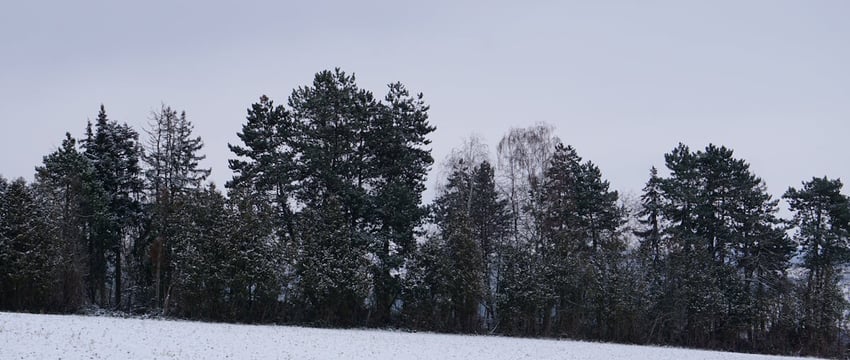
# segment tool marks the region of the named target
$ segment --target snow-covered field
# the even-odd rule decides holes
[[[280,359],[390,359],[394,360],[423,359],[664,359],[678,360],[709,359],[781,359],[777,357],[668,348],[633,346],[566,341],[523,339],[499,337],[443,335],[436,334],[362,330],[338,330],[277,326],[263,326],[216,324],[194,322],[71,316],[0,313],[0,359]]]

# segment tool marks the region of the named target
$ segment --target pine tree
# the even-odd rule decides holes
[[[589,244],[584,243],[585,239],[581,235],[578,198],[581,161],[574,148],[560,144],[556,148],[545,175],[542,190],[543,197],[538,217],[542,219],[544,238],[544,242],[538,246],[539,251],[544,258],[555,256],[559,253],[565,255],[585,248]]]
[[[421,206],[422,193],[425,189],[425,177],[433,161],[429,149],[423,148],[431,143],[427,136],[436,129],[428,123],[428,107],[424,102],[422,93],[412,97],[400,82],[388,85],[389,90],[384,103],[380,104],[366,135],[366,150],[370,159],[369,174],[365,184],[370,189],[367,194],[371,205],[367,219],[372,223],[369,248],[377,260],[373,267],[375,313],[372,317],[374,324],[382,325],[389,321],[391,308],[401,295],[401,283],[398,274],[405,260],[411,257],[415,242],[415,229],[422,221],[426,214],[425,208]]]
[[[623,211],[617,204],[619,196],[617,191],[611,191],[609,182],[603,179],[600,169],[590,161],[581,164],[578,180],[577,199],[576,199],[579,218],[579,228],[583,229],[585,241],[593,252],[598,252],[604,250],[623,250],[621,240],[616,233],[623,221]]]
[[[256,239],[266,239],[276,245],[273,252],[269,252],[265,262],[259,266],[266,269],[261,272],[269,275],[275,269],[284,268],[283,273],[293,271],[301,250],[299,235],[298,215],[294,209],[299,206],[295,191],[299,189],[302,174],[296,159],[297,155],[294,147],[300,136],[291,112],[282,106],[277,106],[264,94],[258,103],[254,103],[248,111],[247,120],[238,136],[243,145],[227,145],[238,158],[229,160],[229,167],[234,173],[233,179],[226,184],[232,197],[236,193],[238,201],[233,202],[234,209],[244,209],[236,212],[233,221],[238,222],[241,214],[257,220],[264,225],[256,229],[248,229],[252,235],[243,238],[253,245],[248,248],[256,247]],[[268,213],[251,212],[245,203],[268,212]],[[291,304],[301,301],[290,296],[286,300]],[[285,285],[280,291],[289,289],[289,285]],[[294,316],[300,321],[304,321],[303,317]],[[284,281],[281,277],[273,281]],[[281,274],[276,273],[268,279]]]
[[[364,260],[368,245],[372,242],[370,232],[374,225],[368,217],[371,213],[370,199],[366,188],[373,159],[366,144],[369,129],[376,116],[377,105],[370,92],[358,88],[354,78],[337,69],[316,74],[312,86],[295,89],[288,101],[298,135],[290,145],[297,155],[297,172],[299,187],[292,192],[298,202],[303,205],[300,228],[300,246],[309,250],[303,252],[297,268],[307,284],[318,286],[319,292],[309,297],[320,321],[338,321],[349,326],[360,311],[362,300],[354,302],[352,298],[358,292],[361,274],[353,270],[360,258]],[[323,301],[332,294],[320,289],[344,283],[351,284],[342,288],[337,302]],[[311,273],[315,268],[304,264],[322,264],[330,270],[339,272],[330,277]],[[354,276],[347,279],[335,275]],[[319,283],[326,280],[331,283]]]
[[[669,325],[662,326],[665,336],[682,339],[685,345],[702,345],[708,343],[732,343],[749,340],[754,347],[765,341],[773,311],[767,305],[780,295],[775,289],[781,288],[791,248],[776,217],[777,203],[771,199],[762,180],[751,173],[747,162],[734,158],[731,149],[709,145],[702,151],[693,152],[682,143],[670,153],[664,156],[671,176],[660,180],[662,222],[668,225],[661,234],[667,247],[663,267],[655,267],[665,273],[656,316],[670,319]],[[644,212],[654,209],[658,201],[652,201]]]
[[[545,266],[558,296],[557,302],[546,306],[556,309],[553,320],[557,330],[562,332],[606,337],[614,329],[609,318],[615,306],[612,301],[615,290],[614,271],[618,268],[625,245],[617,230],[623,222],[623,212],[617,204],[618,196],[617,191],[609,191],[609,183],[602,179],[601,171],[590,160],[583,163],[574,148],[558,144],[556,148],[547,171],[542,191],[541,213],[545,243],[541,250]],[[549,328],[547,316],[544,320],[544,328]]]
[[[538,265],[543,267],[542,271],[555,290],[556,298],[543,305],[543,332],[553,332],[553,324],[559,332],[574,332],[580,315],[579,309],[570,309],[570,304],[583,304],[582,293],[585,288],[578,283],[583,281],[581,272],[587,268],[588,243],[582,223],[582,217],[579,207],[579,196],[581,176],[581,159],[573,147],[557,144],[544,178],[537,216],[542,227],[541,241],[535,248],[538,255]],[[551,313],[557,314],[554,318]]]
[[[735,325],[740,329],[747,329],[747,339],[753,348],[763,352],[788,344],[777,340],[776,334],[781,318],[781,299],[789,290],[787,274],[794,248],[782,220],[777,217],[778,202],[769,195],[763,181],[749,176],[750,181],[736,181],[740,185],[747,184],[733,197],[740,202],[731,217],[734,231],[732,249],[732,262],[736,268],[738,285],[736,290],[740,292],[733,303],[736,308],[735,314],[742,319]],[[738,174],[747,174],[746,170]]]
[[[252,104],[247,116],[247,123],[243,125],[241,132],[237,134],[244,145],[227,145],[238,159],[229,159],[229,167],[234,173],[234,178],[225,185],[228,189],[245,188],[263,196],[264,201],[270,203],[277,217],[275,232],[293,242],[294,236],[294,213],[289,203],[295,200],[293,192],[299,178],[294,160],[295,151],[292,147],[296,139],[296,128],[290,112],[282,106],[275,106],[273,101],[263,94],[257,103]]]
[[[426,213],[420,204],[427,170],[432,162],[427,136],[434,129],[427,122],[427,108],[421,94],[413,96],[399,83],[391,84],[384,102],[375,101],[371,92],[358,88],[354,76],[337,69],[317,73],[312,84],[294,90],[288,100],[287,108],[276,106],[265,96],[249,110],[248,122],[239,135],[245,146],[229,146],[239,158],[229,162],[236,175],[228,185],[230,189],[244,188],[266,200],[276,214],[273,227],[287,249],[287,259],[279,259],[295,272],[292,281],[297,285],[299,296],[289,297],[291,307],[305,306],[313,311],[305,319],[352,324],[363,320],[360,314],[366,313],[372,324],[383,325],[391,320],[392,308],[401,294],[400,273],[405,260],[411,257],[417,227]],[[325,278],[307,263],[322,263],[331,268],[349,269],[340,272],[352,277],[346,281],[353,285],[344,296],[364,296],[356,301],[345,300],[335,304],[322,301],[328,294],[310,290],[311,281]],[[353,316],[330,317],[322,315],[335,312],[334,306]],[[361,285],[361,279],[370,279],[370,286]],[[360,259],[369,263],[362,269]]]
[[[804,344],[810,353],[824,355],[833,354],[837,350],[830,345],[839,343],[839,321],[847,305],[838,286],[840,267],[850,262],[850,199],[840,192],[843,186],[839,179],[833,180],[823,177],[804,182],[802,189],[789,188],[784,196],[794,214],[792,222],[796,227],[794,239],[802,254],[802,267],[807,270],[803,292],[801,334],[804,338]]]

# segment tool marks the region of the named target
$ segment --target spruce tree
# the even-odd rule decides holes
[[[53,242],[57,244],[59,251],[58,268],[61,293],[59,296],[63,309],[69,311],[78,309],[84,302],[86,285],[83,279],[87,271],[86,233],[86,197],[89,193],[92,181],[91,167],[87,158],[77,151],[75,139],[67,132],[65,139],[57,150],[43,158],[43,165],[36,168],[36,180],[35,187],[41,200],[48,224],[48,230]]]
[[[102,104],[93,131],[90,123],[87,129],[87,137],[83,144],[84,154],[91,164],[94,184],[90,196],[90,203],[93,216],[89,231],[92,288],[90,292],[91,300],[101,305],[107,305],[106,279],[109,272],[113,280],[112,292],[114,296],[113,306],[118,307],[122,306],[124,246],[132,241],[128,237],[130,228],[138,223],[140,214],[140,199],[142,192],[141,168],[139,163],[141,150],[138,141],[138,134],[128,125],[109,120]]]
[[[641,197],[641,208],[637,215],[639,218],[639,223],[644,226],[643,230],[636,231],[635,233],[641,240],[640,248],[642,253],[646,254],[655,264],[660,260],[662,253],[662,239],[661,235],[662,231],[661,218],[662,202],[660,185],[661,181],[657,169],[653,166],[650,170],[650,178],[643,189]]]

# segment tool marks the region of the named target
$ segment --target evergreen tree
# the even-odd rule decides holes
[[[497,316],[499,333],[527,336],[540,336],[549,334],[548,329],[551,325],[551,304],[555,303],[557,298],[555,284],[551,279],[551,268],[540,261],[540,254],[530,247],[523,244],[510,243],[503,251],[503,259],[500,265],[500,280],[497,292],[497,301],[498,311]]]
[[[235,220],[228,208],[227,198],[213,185],[188,193],[183,209],[177,216],[181,225],[175,232],[173,257],[171,261],[174,265],[172,280],[173,291],[168,292],[173,299],[175,313],[189,318],[219,320],[246,320],[235,316],[236,311],[231,308],[232,281],[237,276],[234,261],[238,255],[233,246],[231,240],[235,235]],[[163,305],[169,305],[169,300]]]
[[[229,162],[236,175],[228,184],[230,189],[245,188],[270,204],[275,216],[273,225],[278,236],[287,248],[285,266],[292,270],[300,298],[289,297],[290,305],[312,308],[306,319],[354,324],[363,320],[360,314],[366,313],[372,324],[381,325],[391,321],[391,310],[401,294],[400,273],[405,260],[411,257],[417,227],[426,213],[420,204],[426,172],[432,162],[427,135],[435,129],[427,123],[427,108],[420,95],[413,96],[399,83],[391,84],[384,102],[375,101],[371,92],[358,88],[354,76],[338,70],[317,73],[311,86],[295,88],[288,100],[288,108],[276,106],[265,96],[249,110],[248,122],[239,135],[245,146],[229,146],[239,158]],[[358,300],[349,299],[336,303],[324,302],[329,293],[309,289],[320,279],[336,279],[340,273],[350,278],[334,281],[339,285],[352,284],[344,296],[365,296]],[[306,264],[320,264],[331,269],[346,269],[331,276]],[[337,311],[347,313],[339,317],[322,315]],[[367,286],[360,283],[367,279],[372,283]]]
[[[538,266],[544,266],[543,272],[555,291],[556,297],[541,306],[544,315],[541,326],[546,333],[553,332],[553,320],[559,332],[575,332],[580,312],[576,308],[570,309],[570,304],[582,304],[584,287],[578,283],[583,281],[581,271],[586,269],[588,243],[582,234],[585,229],[581,227],[581,217],[579,209],[579,199],[581,168],[581,159],[573,147],[557,144],[543,181],[538,217],[542,228],[540,242],[535,248],[538,255]],[[551,313],[557,314],[554,318]]]
[[[297,88],[290,97],[289,104],[298,134],[291,146],[298,155],[297,170],[299,185],[293,192],[296,199],[303,205],[300,228],[300,246],[309,251],[303,251],[297,268],[307,286],[317,286],[318,292],[312,295],[307,294],[319,320],[351,324],[361,310],[362,301],[353,301],[360,283],[357,278],[343,278],[347,276],[363,275],[355,271],[357,261],[364,258],[371,239],[370,232],[373,226],[368,217],[371,212],[370,200],[365,186],[370,179],[369,173],[373,159],[366,144],[369,129],[375,118],[377,106],[370,92],[358,88],[354,78],[337,69],[316,74],[312,86]],[[343,284],[352,284],[341,288],[344,292],[333,303],[322,300],[335,295],[321,290]],[[329,270],[339,272],[330,278],[310,272],[318,270],[313,266],[304,264],[321,264]],[[319,283],[327,279],[330,283]]]
[[[682,143],[665,155],[666,176],[652,167],[633,223],[625,223],[626,207],[594,163],[582,160],[574,148],[561,144],[547,124],[512,130],[498,143],[499,170],[492,168],[485,143],[475,137],[451,153],[446,177],[432,205],[421,206],[426,176],[432,162],[428,136],[433,130],[422,94],[412,94],[400,83],[390,84],[382,101],[357,85],[354,77],[338,69],[317,73],[312,84],[295,89],[283,107],[263,96],[249,110],[229,164],[234,173],[226,196],[212,185],[203,185],[211,170],[200,168],[202,142],[185,116],[165,105],[152,116],[144,155],[133,128],[108,119],[103,105],[94,124],[89,123],[80,150],[71,134],[38,165],[34,182],[0,179],[0,310],[73,312],[90,305],[220,321],[311,323],[330,326],[385,326],[400,323],[414,329],[470,333],[479,332],[655,343],[737,350],[839,356],[846,346],[844,327],[848,308],[840,283],[850,258],[850,201],[839,180],[816,178],[784,192],[794,218],[786,222],[777,218],[778,202],[768,194],[766,184],[728,147],[709,145],[697,152]],[[626,239],[631,233],[640,239],[633,248]]]
[[[6,185],[4,179],[0,202],[0,265],[0,308],[16,311],[44,311],[50,309],[55,289],[55,263],[58,257],[56,246],[47,235],[44,215],[41,211],[33,190],[23,179],[19,178]]]
[[[272,100],[264,95],[248,110],[247,123],[243,125],[241,132],[237,134],[244,145],[228,145],[229,149],[239,158],[229,160],[229,167],[234,173],[234,178],[225,185],[230,189],[245,188],[263,196],[263,200],[271,205],[275,215],[275,233],[292,241],[294,237],[294,213],[289,202],[294,199],[292,193],[298,180],[298,175],[294,160],[295,153],[292,147],[296,136],[296,129],[290,113],[282,106],[275,106]]]
[[[181,213],[191,192],[196,191],[209,174],[211,170],[199,168],[199,162],[206,157],[197,153],[204,147],[201,138],[192,136],[193,126],[187,119],[184,111],[179,114],[164,104],[158,113],[154,113],[148,134],[147,152],[141,157],[147,165],[145,172],[146,182],[152,202],[148,211],[150,215],[149,225],[146,231],[148,242],[137,242],[135,251],[138,265],[143,265],[147,259],[150,263],[150,275],[144,277],[152,280],[154,307],[164,310],[164,300],[169,297],[171,275],[174,270],[172,252],[176,233],[181,231],[181,227],[190,225],[181,223]],[[149,272],[140,266],[142,272]]]
[[[61,299],[62,308],[67,311],[78,309],[84,304],[86,285],[83,280],[87,272],[86,230],[86,197],[90,190],[92,180],[91,167],[87,159],[76,149],[76,140],[67,132],[66,137],[56,151],[44,157],[42,166],[36,167],[36,182],[35,186],[45,214],[51,241],[58,245],[57,259],[61,294],[56,295]]]
[[[331,194],[318,209],[307,208],[303,211],[299,229],[301,242],[296,270],[300,277],[300,291],[307,303],[308,318],[314,319],[324,325],[335,325],[352,326],[360,323],[364,312],[363,301],[368,294],[368,284],[367,279],[368,263],[362,237],[353,236],[349,230],[349,219],[345,214],[340,200]]]
[[[778,202],[769,195],[763,182],[759,178],[733,197],[742,203],[733,216],[734,242],[732,246],[732,258],[736,269],[739,293],[733,303],[737,309],[735,313],[739,319],[736,326],[747,333],[746,340],[752,348],[761,351],[769,351],[787,344],[775,335],[781,330],[779,325],[782,315],[781,301],[789,290],[787,271],[794,248],[790,238],[786,235],[786,228],[777,216]]]
[[[140,199],[142,192],[141,170],[139,164],[141,150],[138,144],[138,134],[128,125],[109,120],[102,104],[93,131],[90,123],[87,129],[87,139],[83,142],[84,154],[92,166],[94,183],[90,201],[93,216],[89,231],[90,251],[90,272],[92,287],[90,291],[91,300],[102,305],[107,305],[106,279],[110,268],[113,281],[112,292],[114,296],[113,306],[118,307],[122,306],[122,281],[124,270],[122,266],[124,248],[131,241],[127,237],[131,226],[138,223],[140,212]]]
[[[269,203],[259,195],[244,188],[237,188],[229,192],[229,205],[232,218],[230,226],[232,231],[225,246],[230,262],[227,267],[230,272],[227,286],[229,306],[232,313],[232,318],[241,321],[268,321],[275,318],[279,310],[278,298],[284,289],[283,272],[286,265],[282,240],[275,232],[274,219],[275,213]]]
[[[485,293],[484,284],[486,274],[480,260],[482,256],[482,251],[473,236],[471,221],[468,213],[461,211],[450,217],[448,224],[444,224],[443,234],[446,247],[445,257],[449,262],[451,270],[446,279],[447,292],[450,299],[450,330],[468,332],[478,332],[482,326],[479,308],[484,302]]]
[[[638,270],[641,274],[645,285],[643,297],[647,299],[649,306],[642,315],[646,319],[660,319],[664,317],[663,313],[667,311],[665,300],[673,300],[669,298],[665,298],[668,260],[668,249],[664,236],[666,230],[663,223],[664,219],[663,215],[664,201],[662,190],[662,178],[658,176],[658,170],[653,166],[650,170],[650,178],[643,189],[640,209],[637,213],[639,226],[643,228],[634,232],[640,242],[636,256],[640,261],[640,266]]]
[[[271,248],[266,248],[266,262],[259,264],[262,269],[261,273],[275,275],[263,277],[267,286],[274,281],[284,281],[277,269],[285,273],[293,271],[301,252],[301,241],[299,237],[296,209],[298,202],[294,191],[299,188],[301,174],[297,165],[295,144],[298,138],[298,130],[290,112],[282,106],[275,106],[273,101],[263,94],[258,103],[253,104],[248,110],[247,123],[243,125],[241,132],[237,134],[244,145],[227,145],[238,158],[229,160],[229,167],[234,173],[234,178],[225,185],[230,189],[231,198],[236,194],[239,200],[233,203],[234,209],[243,209],[234,214],[234,221],[238,223],[241,214],[255,220],[263,225],[256,229],[248,229],[250,236],[243,238],[252,248],[259,245],[255,242],[260,239],[265,239],[275,245]],[[290,303],[300,303],[302,299],[294,299],[290,296],[287,300]],[[293,316],[300,321],[304,321],[303,317]],[[288,285],[278,291],[289,289]],[[252,206],[257,209],[249,211]],[[257,210],[268,211],[263,213]]]
[[[427,136],[436,129],[428,123],[428,107],[424,102],[422,93],[412,97],[400,82],[388,85],[389,90],[384,103],[380,104],[366,136],[366,148],[370,158],[369,173],[366,183],[371,210],[367,217],[372,224],[369,248],[377,260],[372,268],[374,285],[374,309],[373,324],[385,324],[389,319],[391,308],[401,294],[401,284],[398,273],[405,260],[411,256],[415,243],[415,229],[422,221],[427,212],[421,205],[422,193],[425,189],[425,178],[433,161],[429,149],[423,148],[431,143]]]
[[[447,331],[477,332],[483,326],[479,312],[479,306],[485,305],[486,259],[482,249],[482,244],[487,244],[493,239],[480,237],[488,234],[480,232],[492,214],[483,214],[476,210],[482,210],[480,200],[488,200],[486,196],[481,198],[477,197],[482,185],[492,185],[492,170],[486,161],[467,171],[467,165],[462,162],[457,163],[449,176],[445,187],[434,203],[434,221],[438,231],[439,241],[443,245],[444,267],[450,270],[445,274],[446,310],[450,312],[446,318]]]
[[[823,177],[804,182],[802,189],[789,188],[784,196],[794,214],[792,222],[796,227],[794,239],[802,255],[802,266],[806,271],[802,303],[803,310],[800,334],[808,351],[813,354],[824,355],[836,354],[834,345],[839,343],[839,322],[847,305],[838,285],[840,274],[840,266],[847,264],[850,259],[850,199],[840,192],[843,186],[839,179],[834,180]]]
[[[660,260],[662,253],[662,239],[661,235],[662,231],[661,219],[662,201],[660,185],[661,185],[661,179],[658,175],[657,169],[653,166],[650,170],[650,178],[643,189],[643,193],[641,196],[641,209],[638,213],[639,219],[639,223],[644,226],[643,230],[634,232],[641,240],[640,248],[643,253],[648,255],[655,264]]]
[[[338,69],[334,72],[324,71],[317,74],[311,87],[298,87],[289,98],[289,106],[296,124],[298,138],[292,145],[299,155],[298,172],[301,183],[296,197],[310,208],[323,202],[324,196],[332,194],[338,196],[342,210],[347,218],[349,231],[354,232],[361,225],[366,209],[366,194],[362,186],[368,178],[370,156],[365,145],[369,127],[375,115],[375,102],[370,92],[358,88],[354,78]]]
[[[612,301],[616,292],[614,276],[625,245],[617,230],[623,222],[623,212],[617,204],[618,195],[616,191],[609,191],[609,183],[602,179],[600,170],[590,161],[582,163],[574,148],[558,144],[555,149],[543,185],[543,200],[541,204],[545,245],[541,250],[552,284],[558,297],[556,302],[548,305],[545,309],[554,308],[556,329],[561,332],[607,337],[614,327],[609,318],[616,305]],[[544,321],[544,329],[549,329],[548,316]]]
[[[402,297],[403,303],[402,317],[405,325],[411,328],[435,331],[444,331],[450,328],[450,296],[447,288],[449,275],[453,271],[445,253],[446,245],[442,238],[438,236],[429,236],[426,241],[417,246],[413,254],[406,264],[406,273],[403,279]]]
[[[509,205],[497,191],[493,169],[489,162],[485,160],[468,171],[462,162],[458,164],[453,175],[449,178],[444,198],[436,202],[440,211],[437,224],[443,228],[443,236],[457,267],[466,270],[456,272],[457,275],[465,274],[466,281],[482,288],[476,291],[482,309],[475,309],[482,317],[483,323],[467,329],[477,332],[482,324],[489,329],[496,328],[497,317],[496,298],[500,284],[501,272],[500,264],[503,260],[503,252],[510,235],[510,222]],[[475,253],[480,254],[478,259],[465,259]]]
[[[663,295],[659,296],[655,316],[668,319],[669,324],[662,326],[662,336],[677,339],[687,345],[702,345],[708,343],[732,343],[765,341],[772,311],[766,305],[779,295],[774,289],[781,288],[791,248],[776,217],[777,203],[768,195],[763,181],[751,173],[745,160],[734,159],[732,149],[710,145],[703,151],[692,152],[683,143],[665,156],[671,176],[660,181],[661,199],[661,214],[667,226],[662,234],[667,240]]]
[[[540,208],[541,212],[538,216],[542,219],[544,237],[544,242],[538,246],[541,256],[547,258],[555,256],[559,252],[564,255],[583,249],[588,245],[579,233],[582,231],[580,225],[578,196],[581,167],[581,159],[572,147],[558,144],[551,159],[549,167],[546,172],[542,189],[543,199]]]
[[[11,243],[7,234],[9,233],[11,224],[7,221],[8,215],[7,216],[8,209],[6,202],[6,193],[8,190],[9,182],[0,174],[0,253],[5,254],[9,254],[10,252],[9,247]],[[9,262],[7,261],[0,261],[0,274],[7,274],[10,270],[8,266]]]
[[[476,241],[481,252],[481,264],[484,276],[484,299],[483,304],[485,312],[485,325],[490,329],[495,328],[497,315],[496,298],[501,277],[500,266],[504,256],[503,252],[510,237],[510,223],[511,219],[508,201],[504,200],[496,188],[494,170],[489,162],[485,161],[476,167],[472,173],[473,193],[469,208],[469,218],[472,238]]]

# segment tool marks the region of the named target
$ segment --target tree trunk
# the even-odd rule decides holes
[[[115,308],[120,308],[122,295],[121,293],[122,285],[121,278],[122,280],[122,270],[121,247],[119,243],[115,250],[116,254],[115,273]]]

